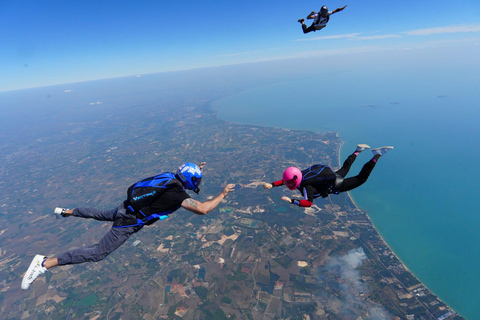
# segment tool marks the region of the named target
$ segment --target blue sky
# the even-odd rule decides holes
[[[442,59],[434,55],[438,48],[465,46],[464,63],[477,63],[480,44],[480,1],[409,1],[297,1],[291,0],[191,1],[5,1],[0,0],[0,91],[133,75],[279,59],[384,50],[409,50],[421,47],[431,48],[431,59]],[[326,4],[330,10],[349,4],[345,10],[332,16],[327,27],[321,31],[304,35],[297,20]]]

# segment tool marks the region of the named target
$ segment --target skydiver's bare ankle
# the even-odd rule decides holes
[[[58,266],[58,259],[56,258],[48,258],[50,259],[46,259],[43,263],[43,265],[47,270],[54,267]]]

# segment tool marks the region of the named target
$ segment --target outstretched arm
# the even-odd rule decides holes
[[[314,19],[315,17],[316,12],[314,11],[312,11],[307,17],[307,19]]]
[[[347,5],[343,6],[345,7],[338,8],[332,11],[332,14],[338,12],[339,12],[345,9]]]
[[[286,196],[283,196],[281,199],[287,202],[297,205],[301,207],[311,207],[313,204],[314,203],[308,200],[303,200],[292,199]]]
[[[205,215],[209,212],[216,208],[220,203],[228,194],[230,192],[234,191],[235,184],[228,184],[223,190],[220,194],[213,199],[202,203],[191,198],[186,199],[182,202],[181,206],[187,210],[199,215]]]
[[[264,183],[263,186],[265,189],[271,189],[273,187],[277,187],[283,185],[284,185],[284,184],[283,180],[279,180],[271,183]]]

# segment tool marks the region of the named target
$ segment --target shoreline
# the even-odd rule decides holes
[[[364,212],[368,219],[372,227],[385,246],[398,260],[401,264],[404,269],[408,272],[424,287],[434,295],[437,299],[445,304],[447,307],[458,315],[462,316],[448,304],[444,301],[428,287],[411,271],[399,257],[391,248],[388,244],[384,239],[374,224],[368,213],[368,211],[360,209],[353,198],[347,190],[346,194],[347,202],[349,202],[353,208]],[[339,146],[337,151],[338,159],[338,165],[340,168],[342,163],[341,156],[341,149],[345,143],[340,137],[341,143]],[[337,135],[339,138],[338,132]]]
[[[347,200],[352,206],[354,208],[361,211],[364,211],[376,233],[378,234],[382,241],[397,258],[405,269],[406,270],[414,275],[418,281],[418,277],[415,276],[411,270],[407,268],[403,261],[400,260],[398,256],[390,247],[381,235],[373,223],[372,220],[368,214],[368,211],[364,210],[361,210],[353,198],[347,190],[346,194]],[[340,139],[342,142],[339,147],[337,151],[338,159],[338,165],[340,168],[342,163],[341,158],[341,149],[345,143],[344,140]],[[424,283],[419,280],[419,282],[423,284]],[[338,132],[337,135],[338,137]]]
[[[366,210],[361,210],[349,192],[346,192],[346,199],[347,205],[354,209],[364,212],[369,224],[373,229],[377,237],[377,239],[385,249],[393,255],[398,262],[398,265],[416,281],[415,286],[422,286],[430,295],[434,296],[437,301],[442,303],[447,308],[445,309],[455,313],[447,315],[445,319],[451,319],[452,316],[458,316],[462,318],[464,317],[462,316],[441,299],[413,273],[390,247],[378,231],[368,213]],[[218,99],[209,102],[209,108],[215,112],[218,119],[240,125],[269,127],[274,128],[282,128],[287,130],[300,131],[306,131],[314,133],[319,133],[321,134],[327,132],[334,133],[340,142],[336,147],[337,157],[337,164],[340,168],[342,163],[341,150],[345,143],[346,142],[339,137],[339,132],[334,130],[320,131],[305,129],[297,129],[287,128],[280,126],[271,126],[263,124],[253,124],[248,122],[243,122],[221,119],[219,116],[217,109],[213,108],[212,103],[219,100]],[[414,292],[412,286],[406,287],[396,276],[392,274],[407,291],[413,295],[414,299],[420,302],[419,297]],[[376,255],[377,257],[378,251],[369,244],[368,250]],[[421,302],[427,310],[430,310],[428,306]],[[411,287],[411,291],[407,289]],[[429,315],[433,317],[433,313]]]

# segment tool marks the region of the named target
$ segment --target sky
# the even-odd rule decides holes
[[[442,59],[435,56],[436,48],[465,46],[480,48],[480,0],[437,1],[330,1],[326,2],[285,0],[201,1],[56,1],[10,1],[0,0],[0,91],[4,91],[126,76],[274,60],[362,52],[392,50],[409,50],[420,47],[431,48],[431,59]],[[346,5],[347,9],[332,16],[326,28],[304,35],[297,20],[326,4],[330,10]],[[478,60],[478,50],[466,50],[462,59],[464,63]]]

